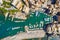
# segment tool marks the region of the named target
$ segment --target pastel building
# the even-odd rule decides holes
[[[19,2],[16,6],[16,8],[21,10],[22,6],[23,6],[22,3],[23,2]]]
[[[16,7],[16,8],[21,10],[21,9],[23,5],[21,1],[22,0],[13,0],[12,3],[12,5]]]
[[[4,1],[0,0],[0,5],[4,3],[2,2]]]
[[[22,10],[27,16],[29,12],[29,7],[23,4],[24,3],[20,0],[13,0],[12,3],[13,6],[21,11]]]
[[[19,1],[17,0],[13,0],[12,3],[12,5],[16,6]]]

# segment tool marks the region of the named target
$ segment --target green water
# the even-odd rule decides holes
[[[18,33],[19,32],[25,32],[25,28],[23,28],[27,25],[29,28],[29,30],[33,30],[31,29],[36,30],[38,27],[38,29],[43,28],[43,25],[48,23],[52,22],[52,17],[48,15],[44,14],[46,13],[38,12],[38,13],[37,17],[35,13],[37,12],[33,12],[29,14],[33,16],[28,17],[27,20],[26,20],[23,22],[15,22],[8,19],[12,19],[8,17],[6,21],[5,18],[3,15],[0,15],[0,38],[4,38],[10,36],[12,36]],[[11,29],[17,27],[21,27],[17,29],[12,30],[14,29]],[[14,18],[14,20],[15,20],[15,19]],[[47,19],[47,20],[46,21],[46,19]],[[34,27],[34,25],[35,25],[35,26]],[[37,25],[37,26],[36,27],[36,25]]]

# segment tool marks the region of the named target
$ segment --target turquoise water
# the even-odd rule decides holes
[[[8,17],[6,21],[4,15],[0,15],[0,38],[4,38],[10,36],[12,36],[18,33],[19,32],[25,32],[25,28],[23,28],[27,25],[29,28],[29,30],[33,30],[31,29],[36,30],[37,28],[41,29],[39,28],[43,28],[43,25],[48,23],[52,22],[52,17],[48,15],[47,15],[44,13],[38,11],[38,15],[36,17],[36,12],[33,12],[29,14],[33,16],[28,17],[27,20],[26,20],[23,22],[15,22],[8,19],[12,19]],[[15,30],[11,29],[16,27],[20,27],[17,29],[13,29]],[[47,19],[47,20],[46,21],[46,19]],[[34,25],[35,25],[35,26],[34,27]],[[39,26],[36,26],[37,25]]]

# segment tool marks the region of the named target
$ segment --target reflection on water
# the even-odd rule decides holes
[[[28,19],[23,22],[16,22],[9,20],[8,21],[9,17],[8,17],[6,21],[5,18],[2,16],[0,16],[0,38],[3,38],[8,36],[12,36],[16,34],[18,33],[16,32],[21,32],[19,31],[25,32],[25,29],[24,28],[26,24],[29,28],[30,29],[34,29],[35,31],[36,28],[40,28],[38,29],[43,28],[43,25],[47,23],[51,22],[51,18],[51,16],[45,15],[44,13],[38,12],[38,17],[37,15],[36,17],[37,13],[36,15],[35,12],[33,12],[34,14],[31,13],[32,17],[26,18]],[[43,18],[50,18],[50,19],[47,20],[49,21],[47,21]],[[30,26],[30,24],[31,24],[31,25]],[[34,25],[35,25],[35,26],[34,27]],[[37,25],[39,26],[36,26]],[[17,28],[17,29],[16,30],[16,28]],[[13,31],[13,29],[14,29],[14,30]]]

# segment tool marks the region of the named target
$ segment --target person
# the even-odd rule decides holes
[[[42,9],[46,11],[43,12],[49,14],[50,13],[50,9],[48,8],[44,8]]]
[[[49,37],[49,36],[53,35],[52,27],[52,23],[48,23],[50,24],[45,24],[43,30],[44,28],[44,32],[45,31],[47,36]]]
[[[58,23],[60,23],[60,12],[56,12],[58,13],[56,14],[58,18]]]
[[[58,30],[58,34],[60,34],[60,24],[57,24]]]
[[[58,21],[57,15],[54,15],[53,18],[54,21]]]
[[[56,0],[51,0],[51,4],[55,4],[56,2]]]

